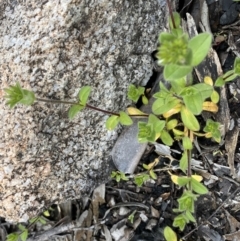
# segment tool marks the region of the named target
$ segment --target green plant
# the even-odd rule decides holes
[[[216,79],[215,84],[209,75],[205,77],[202,83],[193,83],[192,69],[203,61],[210,49],[212,40],[212,36],[207,33],[202,33],[190,39],[181,27],[181,20],[178,13],[170,11],[169,25],[170,29],[169,33],[164,32],[159,35],[159,46],[157,56],[159,65],[164,67],[163,75],[170,87],[167,87],[160,81],[160,91],[154,94],[155,101],[152,106],[152,113],[144,113],[136,108],[132,107],[127,108],[127,112],[123,111],[116,112],[100,109],[89,104],[89,98],[91,90],[91,86],[85,86],[80,89],[76,102],[49,100],[35,97],[33,92],[22,88],[19,83],[6,89],[5,88],[7,103],[11,108],[17,104],[30,105],[37,101],[52,103],[61,103],[71,105],[68,114],[70,119],[74,118],[78,113],[86,108],[102,112],[110,116],[106,122],[106,128],[110,130],[114,129],[119,123],[127,126],[133,123],[132,118],[146,118],[146,122],[142,121],[138,121],[138,141],[142,143],[160,140],[166,145],[171,146],[174,141],[179,141],[183,149],[182,156],[179,162],[181,174],[177,175],[170,173],[172,181],[177,185],[183,189],[182,195],[178,200],[178,207],[172,210],[178,214],[174,219],[173,226],[183,230],[188,222],[195,222],[194,213],[194,203],[200,195],[208,192],[207,188],[201,183],[202,177],[191,173],[191,151],[194,145],[193,141],[196,136],[211,138],[217,142],[221,142],[220,124],[210,119],[203,123],[199,123],[198,116],[204,111],[217,112],[218,108],[217,104],[220,98],[216,88],[222,86],[227,82],[232,80],[240,75],[240,58],[236,58],[233,70],[229,71]],[[143,166],[147,171],[134,176],[134,183],[139,186],[151,178],[156,179],[156,174],[154,170],[155,163],[151,163]],[[140,97],[145,105],[148,101],[144,93],[144,88],[129,85],[128,98],[136,102]],[[129,179],[124,173],[118,171],[111,174],[117,181]],[[169,228],[165,232],[165,237],[173,235]],[[23,236],[26,235],[25,228],[19,227]]]
[[[133,181],[137,186],[141,187],[144,183],[152,178],[153,179],[157,179],[157,176],[154,170],[154,168],[157,164],[160,161],[156,158],[153,162],[148,164],[149,165],[143,164],[143,168],[147,171],[133,175],[126,176],[126,174],[122,172],[118,171],[112,171],[111,176],[113,178],[118,182],[122,181],[120,180],[127,181],[130,179],[133,179]]]
[[[16,232],[10,233],[12,234],[7,235],[7,241],[26,241],[28,237],[30,229],[36,224],[39,222],[40,223],[44,225],[47,223],[45,217],[46,217],[50,216],[49,211],[45,210],[43,213],[38,216],[34,217],[29,220],[29,224],[27,226],[21,225],[23,224],[18,224],[18,229],[20,229]]]
[[[126,177],[125,173],[118,171],[113,171],[111,174],[111,178],[113,178],[118,182],[122,181],[120,180],[128,181],[129,179],[130,178]]]

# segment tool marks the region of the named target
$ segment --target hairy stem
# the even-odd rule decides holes
[[[60,100],[53,100],[40,98],[36,98],[37,101],[42,102],[54,104],[58,104],[75,105],[82,105],[77,102],[66,101]],[[87,108],[104,113],[105,114],[111,115],[120,116],[119,113],[114,112],[106,110],[96,107],[93,106],[89,104],[86,104],[86,108]],[[130,115],[128,116],[135,117],[141,117],[146,118],[150,115],[146,114],[141,114],[143,115]]]
[[[40,98],[36,98],[36,101],[48,103],[55,104],[59,104],[74,105],[78,105],[79,103],[67,101],[58,100],[46,99]]]
[[[36,98],[37,101],[42,102],[56,104],[54,103],[59,104],[76,105],[82,105],[77,102],[73,102],[60,100],[53,100],[38,98]],[[119,114],[111,111],[109,111],[99,108],[93,106],[88,104],[86,104],[86,108],[87,108],[97,111],[101,112],[106,114],[119,116]]]
[[[192,173],[191,172],[191,150],[187,150],[188,165],[188,168],[187,173],[188,177],[191,177]]]

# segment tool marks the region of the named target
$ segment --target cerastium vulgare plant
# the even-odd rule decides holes
[[[133,123],[132,118],[137,117],[146,118],[146,121],[138,121],[138,141],[142,143],[160,141],[169,147],[176,141],[180,142],[183,149],[182,156],[179,161],[179,166],[182,174],[176,175],[170,172],[172,181],[183,190],[182,195],[178,200],[178,206],[173,211],[177,213],[174,219],[173,226],[183,230],[188,222],[196,222],[194,215],[194,204],[199,195],[208,193],[207,188],[201,183],[202,177],[198,175],[193,175],[191,171],[191,154],[194,144],[194,138],[198,136],[212,139],[217,142],[221,142],[220,124],[210,119],[205,123],[200,125],[198,117],[203,111],[218,112],[219,95],[215,87],[223,86],[227,82],[232,80],[240,75],[240,59],[236,58],[233,70],[229,71],[219,78],[214,82],[210,76],[206,76],[202,83],[193,83],[192,70],[204,60],[211,46],[212,40],[212,36],[208,33],[202,33],[190,39],[181,27],[181,19],[178,13],[170,11],[170,15],[169,24],[170,32],[162,32],[159,36],[159,45],[157,56],[159,65],[164,67],[163,75],[169,86],[166,86],[160,81],[160,90],[152,96],[156,99],[153,104],[151,113],[144,113],[136,108],[130,107],[125,111],[114,112],[101,109],[90,105],[88,100],[91,90],[91,86],[85,86],[80,89],[76,102],[49,100],[36,97],[33,92],[22,88],[19,83],[6,89],[5,88],[7,103],[11,108],[17,104],[30,105],[37,101],[64,104],[71,106],[68,113],[70,119],[74,118],[79,112],[86,108],[102,112],[110,116],[106,122],[106,128],[110,130],[114,129],[119,123],[123,125],[130,125]],[[147,180],[151,178],[155,179],[156,175],[154,171],[155,162],[144,166],[146,172],[140,175],[136,175],[134,180],[136,184],[140,186]],[[129,85],[128,98],[136,102],[140,97],[145,105],[148,101],[146,97],[144,88]],[[165,237],[167,241],[177,240],[176,235],[171,228],[167,227],[164,232]],[[122,172],[113,172],[112,176],[118,180],[129,180]]]

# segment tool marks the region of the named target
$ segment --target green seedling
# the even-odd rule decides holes
[[[118,182],[122,181],[120,180],[126,181],[130,180],[128,179],[130,178],[126,177],[125,173],[118,171],[113,171],[111,174],[111,178],[113,178]]]
[[[135,210],[128,216],[128,220],[129,220],[132,225],[134,221],[134,215],[135,217],[136,210]]]

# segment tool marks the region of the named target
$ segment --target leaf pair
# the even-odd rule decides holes
[[[81,88],[79,92],[78,97],[79,99],[78,104],[72,105],[69,110],[68,113],[68,115],[69,119],[73,119],[79,112],[85,108],[91,91],[91,87],[89,86],[85,86]]]
[[[26,241],[28,237],[28,229],[24,226],[21,224],[19,224],[18,227],[20,231],[19,232],[15,232],[8,235],[7,236],[7,241],[16,241],[20,240],[22,241]]]
[[[202,179],[202,177],[198,175],[193,175],[190,177],[180,177],[175,175],[171,175],[171,178],[173,182],[181,187],[185,186],[189,184],[192,188],[193,191],[199,194],[206,194],[208,191],[206,187],[202,184],[200,182]]]
[[[119,114],[119,116],[115,115],[110,116],[107,120],[106,123],[106,128],[109,130],[113,130],[119,123],[123,125],[130,126],[128,125],[132,125],[133,121],[132,120],[128,114],[122,111],[120,111]]]
[[[156,180],[157,178],[157,176],[153,169],[157,164],[158,164],[159,160],[157,157],[155,160],[147,165],[148,164],[143,164],[144,169],[148,170],[148,172],[151,178]]]
[[[129,179],[130,178],[126,177],[125,173],[118,171],[112,171],[111,176],[111,178],[113,178],[118,182],[122,181],[120,180],[128,181]]]
[[[216,88],[217,87],[220,87],[224,85],[225,83],[233,80],[238,76],[240,76],[240,58],[238,57],[236,57],[234,62],[234,66],[233,70],[231,70],[227,72],[222,76],[218,77],[215,83]]]

